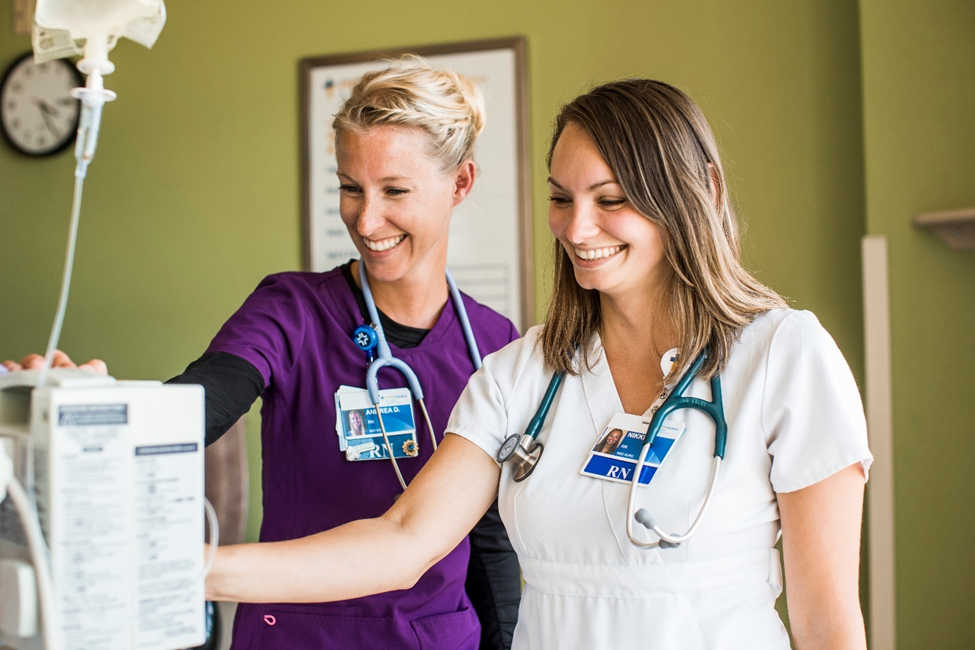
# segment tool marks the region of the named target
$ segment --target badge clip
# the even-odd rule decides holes
[[[361,325],[353,331],[352,338],[357,347],[365,353],[370,364],[374,358],[374,351],[378,344],[378,335],[374,326],[370,325]]]

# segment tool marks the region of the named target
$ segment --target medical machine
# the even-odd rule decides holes
[[[79,370],[52,369],[47,386],[37,387],[38,370],[0,375],[0,429],[6,454],[15,461],[13,475],[28,496],[27,513],[18,514],[10,499],[0,509],[0,638],[4,646],[25,650],[56,648],[67,650],[171,650],[201,645],[205,639],[203,575],[204,398],[201,386],[166,386],[154,381],[125,382]],[[38,528],[46,545],[35,539]]]
[[[78,69],[87,77],[85,86],[72,92],[82,105],[75,152],[75,188],[61,295],[42,370],[0,374],[0,497],[7,496],[0,507],[0,646],[17,650],[174,650],[201,645],[206,640],[204,593],[204,511],[210,516],[212,548],[217,544],[216,521],[204,497],[204,395],[200,386],[165,386],[157,382],[125,382],[77,369],[51,368],[69,292],[84,180],[94,155],[103,107],[116,96],[104,87],[104,77],[115,70],[107,55],[122,36],[151,48],[166,21],[163,0],[37,0],[33,40],[37,62],[81,54]]]

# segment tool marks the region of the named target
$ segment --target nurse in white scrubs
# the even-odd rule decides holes
[[[773,547],[782,536],[791,628],[796,648],[865,649],[865,636],[858,595],[858,567],[863,488],[871,459],[858,390],[837,346],[811,313],[789,310],[781,298],[745,271],[739,261],[738,232],[713,134],[696,105],[675,87],[649,80],[628,80],[600,86],[562,108],[549,156],[550,226],[555,237],[555,287],[546,323],[486,359],[455,407],[444,443],[396,504],[383,517],[360,521],[296,541],[221,548],[207,587],[210,599],[271,602],[318,602],[406,588],[460,541],[496,497],[527,582],[512,648],[788,649],[790,640],[773,607],[782,585],[781,560]],[[582,467],[615,415],[646,415],[658,394],[673,384],[706,346],[711,357],[686,394],[711,399],[708,377],[720,373],[729,440],[714,499],[696,535],[677,548],[644,550],[632,545],[625,534],[628,485],[581,474]],[[649,485],[638,490],[637,506],[647,509],[664,529],[683,533],[695,519],[707,489],[714,441],[712,421],[696,411],[676,411],[667,421],[685,432]],[[538,439],[546,448],[534,472],[520,484],[494,459],[504,438],[524,431],[555,371],[567,374]],[[671,369],[660,359],[675,347],[680,353]],[[645,542],[656,537],[638,526]]]

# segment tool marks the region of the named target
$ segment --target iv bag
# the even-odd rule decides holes
[[[163,0],[37,0],[32,39],[35,59],[39,62],[76,55],[83,52],[79,42],[90,39],[107,40],[112,48],[119,37],[125,37],[151,49],[165,24],[166,16]]]

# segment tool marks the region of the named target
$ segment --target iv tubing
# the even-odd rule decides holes
[[[45,356],[45,361],[39,376],[38,387],[45,386],[60,336],[67,304],[73,268],[84,181],[87,172],[87,168],[94,156],[99,132],[103,105],[107,101],[112,101],[116,94],[104,88],[102,70],[96,67],[89,70],[85,88],[75,89],[72,94],[82,102],[81,116],[75,146],[76,168],[70,230],[60,297],[57,312]],[[115,67],[105,69],[110,73]]]
[[[219,525],[215,509],[209,500],[204,497],[204,502],[205,514],[210,526],[210,539],[207,557],[201,572],[194,580],[194,582],[204,580],[212,568],[216,558],[217,550],[219,543]]]
[[[44,644],[50,650],[59,650],[62,646],[58,637],[59,631],[57,601],[48,552],[38,520],[36,510],[32,509],[26,493],[17,479],[11,476],[7,486],[8,494],[20,517],[37,577],[39,598],[41,605],[41,614]]]
[[[45,356],[44,364],[39,376],[38,387],[45,387],[47,378],[60,335],[65,314],[68,296],[70,291],[71,277],[73,268],[84,179],[84,175],[76,175],[74,195],[69,236],[60,297],[57,312]]]

